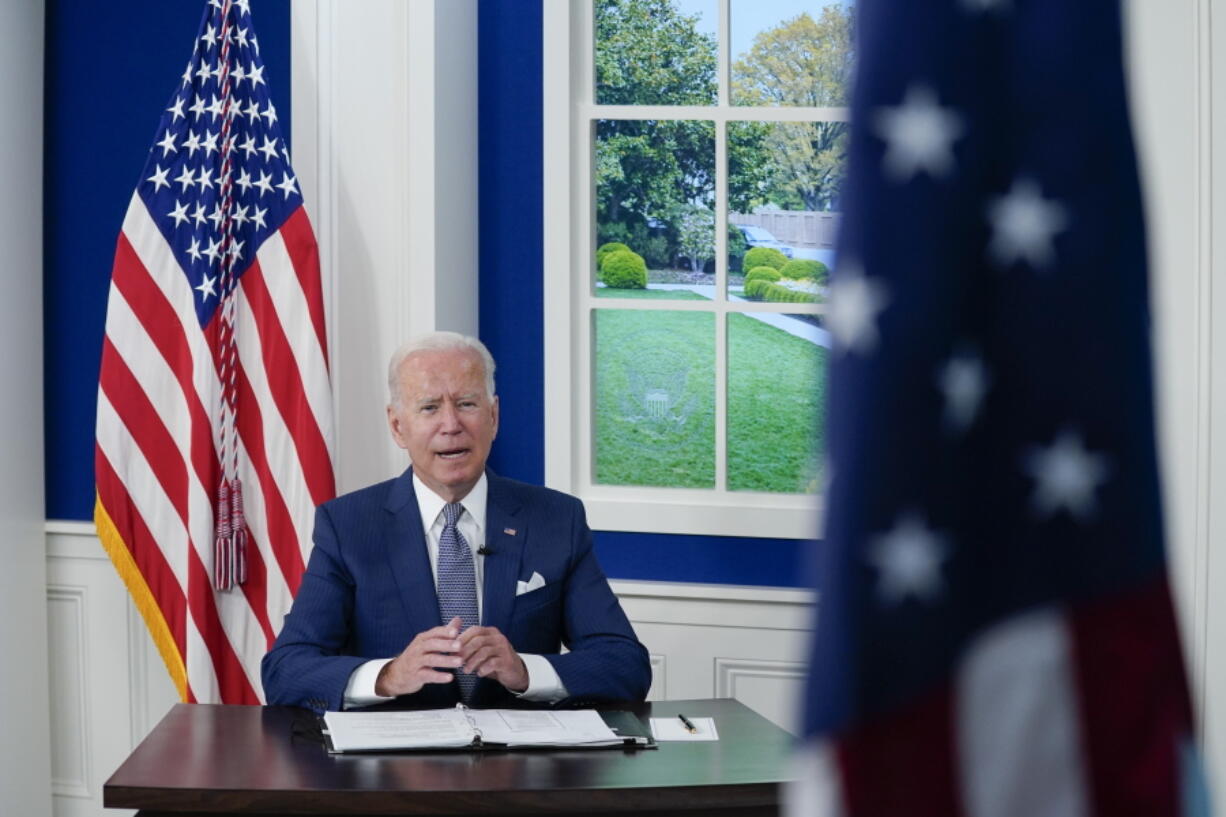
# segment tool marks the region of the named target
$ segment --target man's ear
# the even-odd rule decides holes
[[[400,420],[393,405],[389,404],[386,408],[387,419],[391,435],[396,444],[401,448],[407,450],[407,442],[403,437],[401,433]]]

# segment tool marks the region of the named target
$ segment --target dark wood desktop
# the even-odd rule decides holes
[[[194,815],[491,815],[532,813],[590,815],[634,814],[638,817],[684,814],[778,815],[780,790],[790,767],[791,738],[786,732],[733,699],[644,703],[635,711],[640,717],[713,716],[720,739],[716,742],[664,742],[655,750],[590,749],[330,755],[310,730],[310,714],[293,708],[177,704],[104,785],[104,806],[139,810],[139,817]]]

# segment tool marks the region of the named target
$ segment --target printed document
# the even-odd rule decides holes
[[[595,710],[565,710],[551,711],[494,709],[488,710],[470,709],[460,705],[453,709],[411,711],[327,712],[323,717],[325,729],[333,752],[439,748],[524,747],[593,747],[622,745],[627,738],[614,733]]]

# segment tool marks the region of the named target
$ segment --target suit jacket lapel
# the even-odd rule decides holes
[[[489,488],[486,515],[486,546],[490,553],[485,557],[483,589],[483,625],[496,627],[506,635],[508,631],[527,530],[523,520],[517,517],[520,506],[508,494],[503,480],[487,470]]]
[[[410,626],[410,632],[415,634],[440,624],[440,613],[420,513],[413,488],[412,472],[409,468],[392,485],[385,508],[391,520],[384,528],[385,548],[389,569],[395,580]]]

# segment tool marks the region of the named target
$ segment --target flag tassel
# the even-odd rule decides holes
[[[232,480],[231,501],[231,510],[232,552],[234,560],[233,583],[244,584],[247,579],[247,553],[248,533],[245,522],[242,494],[242,484],[240,479],[236,477]]]
[[[223,477],[219,485],[215,529],[214,585],[217,590],[229,590],[233,583],[230,568],[234,544],[232,525],[229,481]]]

